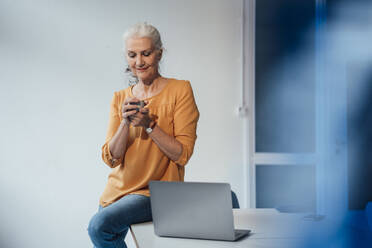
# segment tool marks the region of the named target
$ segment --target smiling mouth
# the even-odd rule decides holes
[[[140,71],[144,71],[148,68],[137,68],[136,70]]]

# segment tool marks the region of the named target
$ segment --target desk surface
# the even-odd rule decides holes
[[[150,248],[154,247],[159,248],[174,247],[181,248],[192,247],[205,248],[210,247],[217,248],[234,247],[232,248],[263,247],[298,247],[308,230],[314,227],[315,222],[311,221],[305,221],[302,214],[290,214],[280,213],[273,209],[233,209],[235,229],[250,229],[252,234],[236,242],[224,241],[218,241],[194,239],[175,238],[159,237],[154,234],[153,222],[149,222],[137,224],[131,226],[131,231],[137,247],[142,248]]]

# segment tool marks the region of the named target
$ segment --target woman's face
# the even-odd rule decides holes
[[[151,39],[146,37],[142,38],[137,38],[129,38],[126,42],[126,56],[130,69],[134,75],[138,77],[139,80],[144,81],[148,81],[153,79],[158,73],[158,64],[161,57],[161,51],[157,50],[156,52]]]

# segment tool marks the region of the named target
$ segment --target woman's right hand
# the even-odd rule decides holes
[[[138,111],[138,105],[130,104],[132,103],[136,103],[140,101],[140,100],[134,97],[135,98],[126,98],[123,103],[122,106],[122,114],[124,123],[129,126],[131,121],[131,116],[134,116]]]

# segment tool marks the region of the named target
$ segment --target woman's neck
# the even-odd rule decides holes
[[[141,80],[140,77],[138,83],[142,84],[143,85],[149,86],[153,84],[152,83],[158,78],[162,76],[158,73],[160,72],[156,72],[152,77],[146,80]]]
[[[151,92],[156,92],[158,89],[160,85],[161,79],[162,78],[160,74],[158,72],[152,79],[145,81],[139,80],[137,86],[138,87],[137,89],[142,92],[146,94],[151,94]]]

